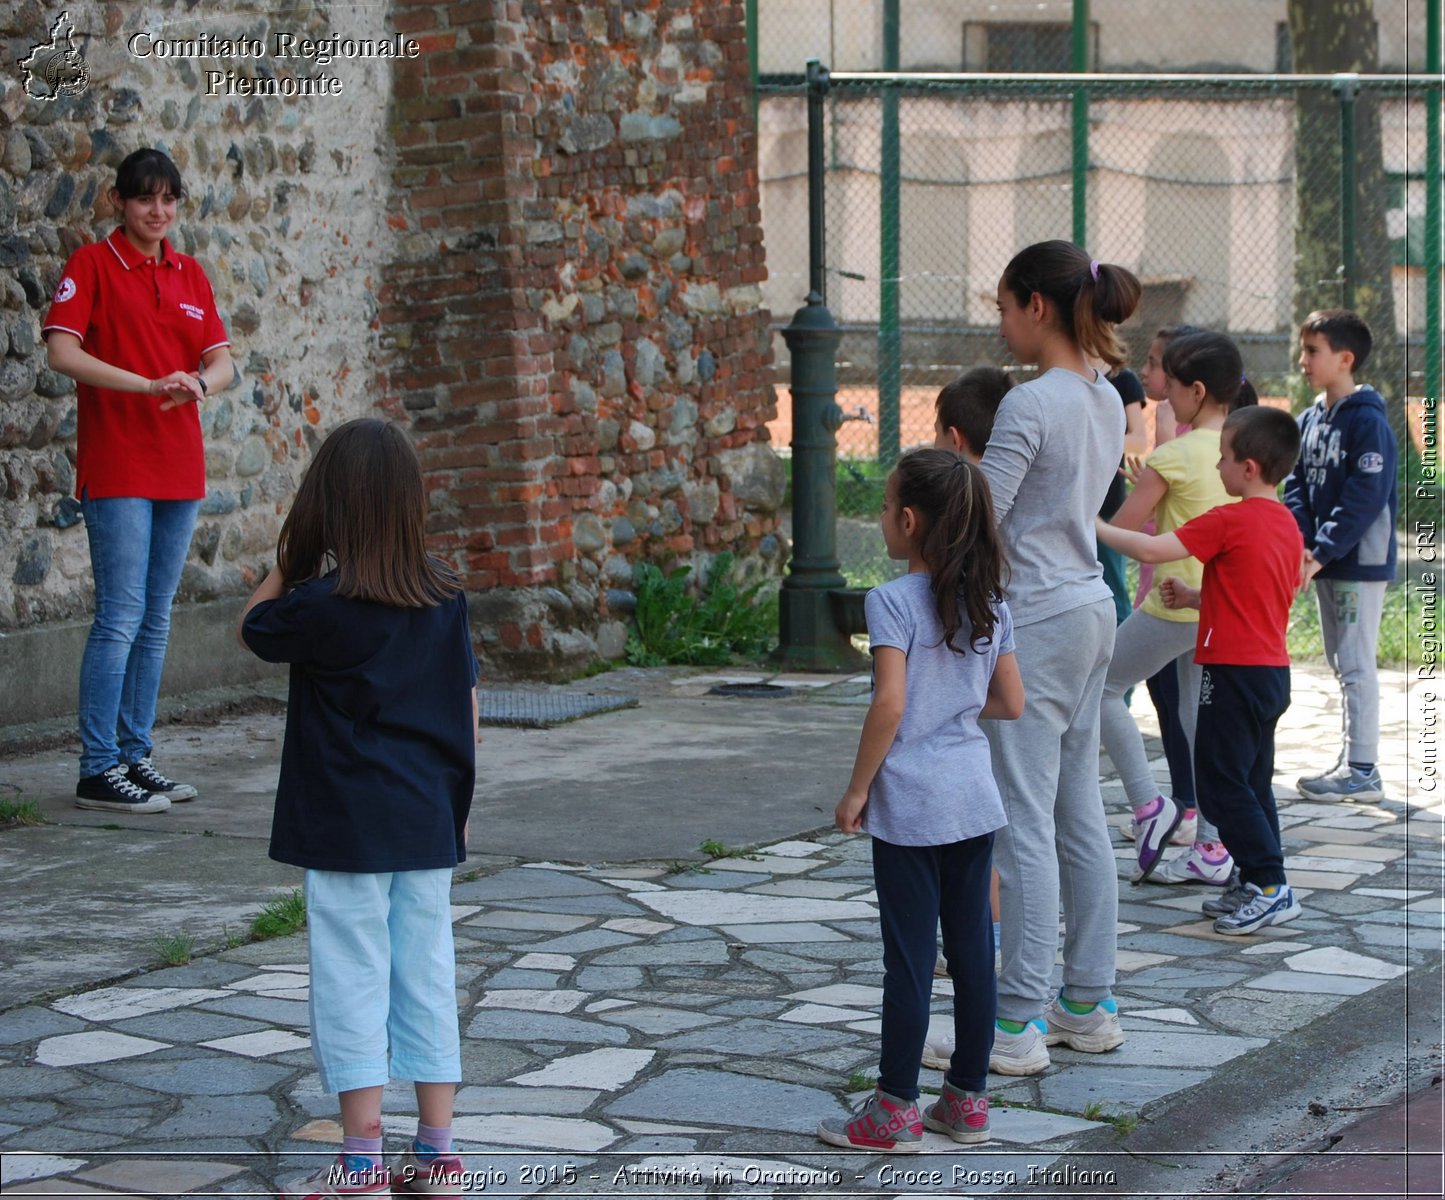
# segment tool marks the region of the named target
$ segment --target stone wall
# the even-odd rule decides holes
[[[278,527],[313,446],[336,423],[377,410],[410,422],[428,476],[433,546],[465,572],[483,657],[501,669],[569,668],[621,652],[633,561],[679,557],[704,567],[718,550],[735,550],[743,573],[778,570],[785,550],[774,528],[785,477],[763,427],[775,409],[761,284],[764,275],[742,3],[665,0],[579,5],[550,0],[339,6],[284,0],[242,17],[170,0],[140,8],[88,1],[68,6],[92,78],[86,92],[47,103],[27,98],[14,71],[0,80],[0,463],[5,489],[0,501],[0,631],[83,618],[91,603],[88,554],[73,491],[73,385],[46,370],[38,326],[68,252],[114,226],[104,197],[121,157],[139,145],[157,144],[177,159],[191,195],[172,240],[206,266],[232,337],[239,385],[204,405],[209,489],[178,603],[242,595],[271,561]],[[316,62],[137,59],[125,46],[141,30],[173,38],[404,34],[419,44],[416,58]],[[337,76],[345,98],[207,97],[204,72],[219,65],[249,75]],[[6,58],[22,59],[58,14],[26,0],[0,14]]]
[[[274,30],[331,31],[330,5],[302,1],[276,5],[272,16],[229,17],[182,3],[135,6],[76,2],[67,6],[91,76],[87,91],[48,102],[28,98],[14,70],[0,80],[0,351],[0,466],[5,494],[0,499],[0,629],[24,628],[84,615],[93,604],[87,543],[74,498],[74,384],[48,370],[38,330],[67,255],[82,243],[106,236],[116,223],[105,197],[121,158],[142,145],[156,145],[174,157],[190,194],[171,240],[202,263],[216,291],[241,377],[237,386],[202,405],[209,486],[177,602],[182,604],[244,593],[272,558],[281,520],[320,430],[374,409],[375,283],[396,242],[374,183],[388,175],[389,62],[375,59],[332,65],[348,89],[345,109],[335,100],[279,101],[204,95],[203,70],[217,62],[133,57],[125,44],[138,31],[179,39],[199,35],[268,37]],[[0,32],[10,64],[47,36],[57,12],[28,1],[2,10]]]
[[[759,284],[765,279],[742,4],[683,0],[579,5],[556,0],[398,7],[397,28],[432,39],[438,50],[398,68],[395,224],[404,229],[403,255],[386,275],[381,320],[389,361],[383,385],[393,411],[410,414],[430,484],[435,541],[467,574],[482,654],[494,661],[545,669],[621,653],[635,559],[678,557],[705,565],[722,548],[739,552],[741,571],[779,568],[784,550],[774,530],[785,478],[763,425],[774,413],[767,328]]]

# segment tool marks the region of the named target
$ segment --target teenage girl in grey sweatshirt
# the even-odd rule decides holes
[[[1112,385],[1086,362],[1089,355],[1118,366],[1124,353],[1112,327],[1133,313],[1141,285],[1125,268],[1097,262],[1073,243],[1051,240],[1028,247],[1011,260],[997,287],[1001,333],[1018,363],[1037,363],[1039,374],[1004,397],[982,461],[1013,570],[1009,601],[1015,620],[1017,655],[1028,698],[1022,719],[984,723],[1009,824],[998,832],[994,860],[1001,880],[1002,958],[992,1070],[1008,1074],[1034,1074],[1049,1066],[1048,1045],[1062,1043],[1087,1053],[1112,1049],[1123,1041],[1112,991],[1115,980],[1117,874],[1098,782],[1100,699],[1114,641],[1115,612],[1096,552],[1094,520],[1123,453],[1124,415]],[[1062,993],[1051,995],[1061,898],[1066,926]]]

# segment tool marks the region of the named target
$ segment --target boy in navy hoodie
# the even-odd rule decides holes
[[[1357,385],[1353,376],[1364,366],[1373,344],[1369,326],[1352,310],[1332,309],[1312,312],[1301,325],[1300,367],[1308,384],[1323,391],[1299,419],[1302,442],[1300,457],[1285,485],[1283,498],[1299,525],[1307,550],[1302,582],[1315,579],[1326,656],[1342,686],[1344,703],[1344,746],[1333,767],[1321,775],[1299,779],[1299,793],[1313,799],[1380,800],[1384,795],[1377,765],[1379,709],[1376,651],[1385,591],[1396,570],[1397,446],[1382,397],[1371,387]]]

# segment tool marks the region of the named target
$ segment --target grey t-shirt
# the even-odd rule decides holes
[[[1099,601],[1112,599],[1098,559],[1094,522],[1122,457],[1125,421],[1117,390],[1097,371],[1093,383],[1064,368],[1055,368],[1009,391],[1002,401],[980,465],[990,483],[996,514],[1012,567],[1009,602],[1020,627]]]
[[[1007,824],[999,792],[993,777],[988,744],[978,722],[998,655],[1013,652],[1012,620],[1006,603],[995,603],[997,618],[990,642],[960,656],[943,644],[943,631],[926,573],[909,573],[873,589],[866,597],[865,608],[871,648],[896,647],[907,655],[905,710],[894,741],[871,786],[863,818],[864,832],[893,844],[924,846],[942,845],[986,834]],[[966,645],[967,618],[954,643]]]

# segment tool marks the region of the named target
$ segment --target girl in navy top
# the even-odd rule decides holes
[[[453,866],[463,860],[475,771],[477,663],[471,645],[466,599],[455,576],[424,551],[424,492],[416,455],[400,428],[378,419],[360,419],[337,428],[318,450],[280,534],[277,564],[253,595],[243,614],[239,637],[262,660],[291,663],[287,724],[270,849],[271,858],[306,868],[312,1047],[325,1089],[339,1092],[345,1146],[339,1160],[282,1187],[285,1196],[322,1197],[385,1193],[393,1186],[393,1171],[382,1164],[381,1091],[390,1076],[415,1080],[420,1119],[416,1141],[396,1166],[396,1187],[424,1194],[456,1194],[463,1168],[451,1149],[452,1103],[461,1072],[449,893]]]
[[[986,1078],[994,1032],[995,996],[989,886],[991,848],[1005,816],[980,719],[1016,719],[1023,710],[1023,686],[1015,663],[1011,615],[1001,598],[1007,570],[986,479],[980,470],[952,451],[925,448],[902,456],[887,483],[881,525],[890,558],[907,560],[908,573],[869,592],[865,605],[874,669],[874,691],[849,785],[834,814],[840,831],[870,833],[883,943],[884,971],[880,1065],[877,1088],[850,1117],[821,1121],[817,1135],[828,1144],[888,1153],[919,1152],[924,1126],[965,1144],[988,1139]],[[927,1031],[939,923],[954,989],[954,1048],[939,1099],[922,1114],[918,1108],[920,1059]]]

